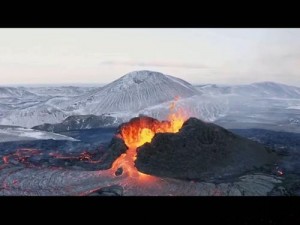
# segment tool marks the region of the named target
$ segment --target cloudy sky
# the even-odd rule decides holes
[[[300,86],[300,29],[68,29],[0,29],[0,85],[17,84],[51,84],[63,83],[67,84],[84,83],[108,83],[133,70],[153,70],[176,76],[195,84],[207,83],[232,84],[239,84],[264,81],[271,81]]]

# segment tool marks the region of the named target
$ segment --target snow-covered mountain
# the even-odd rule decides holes
[[[179,106],[187,110],[189,115],[197,117],[207,121],[212,121],[224,114],[226,110],[226,102],[215,99],[211,96],[205,96],[188,82],[172,76],[150,71],[136,71],[129,73],[102,88],[92,90],[89,94],[76,97],[67,101],[58,102],[55,106],[65,111],[63,112],[84,115],[97,115],[102,116],[106,114],[117,120],[105,119],[107,126],[117,124],[130,119],[141,114],[152,116],[158,119],[162,120],[166,119],[169,112],[169,108],[170,104],[176,97],[180,97]],[[71,116],[69,121],[68,119],[60,123],[51,125],[47,124],[36,126],[40,129],[55,130],[70,129],[76,127],[80,129],[87,127],[99,127],[103,122],[103,118],[98,118],[94,117],[87,120],[81,116]],[[77,118],[75,122],[74,118]]]
[[[7,125],[17,125],[27,127],[31,127],[47,123],[60,123],[69,116],[76,115],[98,115],[109,114],[115,117],[129,119],[139,111],[151,106],[154,106],[172,100],[177,96],[185,98],[201,94],[192,85],[178,78],[163,74],[158,72],[146,71],[135,71],[125,75],[109,84],[103,87],[86,89],[82,88],[66,87],[27,88],[27,92],[31,91],[35,93],[30,100],[21,98],[0,98],[0,105],[2,102],[5,106],[2,111],[0,109],[0,124]],[[72,96],[79,92],[79,96]]]
[[[36,95],[28,91],[23,88],[7,87],[0,87],[0,98],[23,98],[36,97]]]
[[[220,85],[198,85],[196,88],[207,95],[216,97],[220,100],[227,102],[228,109],[225,115],[216,119],[214,122],[229,129],[234,128],[254,128],[293,132],[300,132],[299,124],[294,121],[300,121],[300,115],[299,111],[300,105],[300,88],[292,86],[271,82],[263,82],[259,83],[255,83],[247,85],[234,85],[230,86]]]
[[[228,108],[228,104],[226,99],[219,99],[211,96],[203,95],[196,95],[191,97],[186,98],[182,98],[176,101],[176,105],[177,109],[184,109],[184,112],[190,117],[196,117],[202,120],[207,121],[213,121],[227,114]],[[162,120],[166,119],[170,112],[169,108],[173,101],[169,101],[164,103],[153,106],[151,106],[139,111],[138,114],[146,115],[152,117]]]
[[[149,115],[161,120],[166,119],[171,101],[178,95],[179,99],[177,105],[185,109],[190,115],[206,121],[220,121],[221,125],[241,124],[243,122],[264,124],[269,123],[274,125],[279,124],[283,127],[293,121],[299,121],[300,93],[300,88],[271,82],[254,83],[247,85],[219,85],[211,84],[194,86],[185,81],[175,77],[157,72],[143,70],[131,72],[105,86],[96,88],[80,87],[62,87],[10,88],[4,87],[0,88],[0,125],[16,125],[30,128],[39,125],[46,124],[47,129],[65,129],[97,127],[103,123],[108,126],[120,123],[140,114]],[[105,114],[110,118],[101,118]],[[99,116],[94,117],[89,115]]]
[[[229,94],[234,95],[238,95],[250,97],[269,98],[288,98],[286,99],[300,98],[300,87],[291,86],[283,84],[271,82],[261,82],[259,83],[254,83],[247,85],[214,85],[216,84],[200,85],[196,86],[197,90],[207,94],[214,95],[218,95],[223,94],[227,95]]]
[[[171,100],[178,96],[184,98],[199,94],[199,92],[190,84],[178,78],[163,74],[158,72],[146,71],[135,71],[125,75],[111,83],[86,95],[84,95],[67,102],[62,102],[59,107],[67,111],[75,111],[81,114],[89,114],[100,115],[104,113],[121,112],[135,112],[144,108],[166,102]]]
[[[250,85],[249,85],[252,89],[245,91],[248,91],[252,93],[256,96],[266,97],[289,98],[289,99],[294,98],[300,98],[300,88],[283,84],[271,82],[262,82],[260,83],[254,83]]]
[[[95,87],[80,87],[64,86],[62,87],[0,87],[0,124],[6,125],[21,126],[30,128],[31,127],[45,123],[55,123],[63,121],[64,119],[73,114],[73,112],[66,112],[56,106],[62,102],[67,102],[75,96],[81,95],[91,91]]]
[[[69,96],[77,96],[85,94],[96,88],[97,87],[83,87],[69,86],[65,86],[55,87],[49,86],[51,87],[26,87],[26,90],[37,95],[42,96],[51,96],[56,97],[60,96],[64,97]]]
[[[32,127],[32,126],[47,122],[55,122],[65,119],[68,115],[58,108],[56,106],[57,103],[61,101],[67,101],[70,97],[59,97],[43,96],[35,94],[26,90],[22,87],[14,88],[0,88],[2,91],[2,96],[0,96],[0,124],[5,125],[13,125],[27,127]]]
[[[49,139],[58,140],[63,140],[76,141],[76,139],[62,135],[36,130],[21,127],[5,126],[0,126],[0,143],[3,142],[19,141],[24,140],[45,140]]]
[[[6,125],[10,125],[27,127],[29,128],[40,124],[47,123],[55,123],[59,121],[61,121],[68,117],[71,113],[68,114],[56,107],[48,104],[44,102],[37,104],[33,106],[23,108],[19,108],[12,110],[8,111],[6,116],[3,117],[5,118],[0,119],[0,124]]]

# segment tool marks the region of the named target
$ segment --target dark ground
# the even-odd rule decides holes
[[[81,140],[77,142],[67,141],[44,140],[11,142],[0,143],[0,164],[0,168],[4,165],[3,156],[8,155],[12,155],[9,159],[9,164],[14,164],[14,165],[25,162],[25,166],[59,167],[77,170],[93,170],[102,169],[95,163],[91,163],[91,161],[97,162],[105,153],[111,140],[117,128],[96,128],[98,129],[80,130],[62,132],[61,134],[66,135]],[[273,149],[281,155],[282,157],[278,164],[278,168],[284,172],[285,180],[284,186],[294,195],[300,195],[300,134],[296,133],[281,132],[259,129],[232,129],[231,132],[258,142]],[[24,154],[19,157],[13,155],[17,149],[21,149],[23,148],[37,149],[40,154]],[[88,157],[82,157],[84,156],[83,152],[87,152]],[[55,158],[53,153],[57,154]]]

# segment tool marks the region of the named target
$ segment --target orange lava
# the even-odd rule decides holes
[[[152,139],[156,133],[174,133],[178,132],[187,118],[187,114],[184,110],[180,109],[176,109],[176,102],[179,98],[175,98],[175,101],[171,103],[170,108],[170,113],[168,116],[166,121],[160,121],[147,117],[140,117],[132,120],[121,128],[121,136],[125,143],[128,148],[128,150],[123,154],[113,163],[112,170],[114,172],[121,167],[123,168],[123,173],[127,173],[130,177],[140,179],[138,180],[147,181],[151,180],[152,176],[144,174],[138,171],[134,165],[134,161],[136,160],[136,149],[146,143],[151,143]]]

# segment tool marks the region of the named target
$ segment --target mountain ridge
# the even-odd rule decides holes
[[[94,90],[93,92],[75,99],[65,105],[59,106],[68,111],[76,111],[76,112],[88,114],[100,115],[104,113],[109,113],[121,111],[132,112],[140,110],[146,107],[172,100],[177,96],[188,97],[199,94],[199,91],[187,82],[177,78],[157,72],[144,70],[140,71],[134,71],[123,76],[99,89]]]
[[[246,120],[253,120],[259,116],[255,115],[260,112],[275,111],[283,109],[282,114],[292,113],[289,117],[285,116],[287,121],[297,121],[299,120],[294,111],[300,107],[300,88],[283,84],[272,82],[259,82],[246,85],[227,85],[209,84],[194,86],[182,79],[158,72],[147,70],[129,72],[116,80],[102,87],[94,87],[82,88],[70,87],[26,88],[22,87],[16,88],[4,87],[0,87],[0,91],[6,89],[0,97],[0,124],[5,125],[16,125],[26,127],[32,127],[44,124],[54,124],[61,123],[70,116],[75,115],[93,115],[100,116],[105,114],[125,121],[140,114],[151,116],[163,121],[169,112],[169,106],[175,97],[180,97],[176,104],[190,112],[192,116],[207,121],[213,122],[225,116],[229,113],[233,113],[232,118],[239,118],[236,116],[252,114]],[[82,127],[87,127],[86,123],[82,121]],[[285,108],[289,112],[285,113]]]

